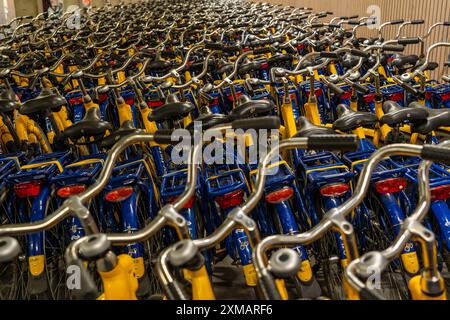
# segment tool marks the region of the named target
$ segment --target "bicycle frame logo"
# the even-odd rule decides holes
[[[195,146],[203,141],[204,145],[201,159],[197,159],[197,164],[204,163],[207,165],[256,165],[267,155],[268,151],[274,149],[271,163],[278,163],[278,145],[279,129],[268,130],[264,129],[257,130],[251,129],[244,130],[240,129],[228,129],[224,131],[208,131],[202,135],[202,123],[194,120],[194,133],[185,129],[177,129],[171,134],[172,141],[181,141],[173,147],[171,154],[172,162],[177,165],[190,164],[189,152],[192,148],[192,140]],[[272,166],[267,170],[267,174],[277,174],[277,166]]]

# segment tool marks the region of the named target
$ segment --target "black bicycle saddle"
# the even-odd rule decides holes
[[[124,122],[120,128],[109,135],[103,139],[100,145],[100,146],[104,148],[107,147],[112,147],[117,141],[126,136],[130,134],[137,133],[144,133],[144,130],[135,128],[132,122],[128,120]]]
[[[259,62],[249,62],[239,66],[238,71],[239,74],[242,75],[249,73],[250,71],[254,71],[262,69],[261,68],[261,63]]]
[[[422,106],[419,102],[413,102],[409,104],[410,109],[411,108],[423,109],[428,112],[428,117],[424,121],[419,123],[415,123],[412,127],[412,131],[416,133],[424,134],[425,135],[430,133],[435,130],[436,130],[440,127],[445,127],[450,126],[450,109],[433,109]]]
[[[24,115],[31,115],[31,114],[43,112],[47,110],[57,110],[61,107],[67,104],[66,99],[62,96],[58,94],[53,93],[50,89],[46,89],[44,88],[36,98],[27,101],[19,108],[19,112]]]
[[[307,118],[302,116],[298,118],[297,122],[298,130],[294,137],[308,137],[312,135],[320,135],[335,134],[334,130],[331,128],[323,126],[319,126],[315,125],[308,120]]]
[[[395,126],[400,124],[406,121],[411,122],[419,122],[423,121],[428,117],[428,113],[426,109],[422,108],[401,107],[400,105],[393,101],[384,101],[382,109],[385,114],[381,117],[380,122],[381,125],[386,124],[390,126]]]
[[[5,90],[0,93],[0,112],[3,113],[7,113],[12,111],[16,109],[20,106],[16,98],[15,92],[13,90],[7,89],[9,90]]]
[[[230,117],[234,119],[241,119],[251,117],[251,116],[267,114],[268,113],[275,108],[275,104],[272,101],[263,99],[255,100],[251,100],[247,95],[241,95],[237,100],[237,105],[230,113]]]
[[[172,65],[170,61],[168,61],[159,59],[151,62],[147,65],[147,70],[156,71],[166,71],[171,69],[172,67]]]
[[[70,139],[75,142],[83,137],[100,137],[104,135],[108,130],[112,130],[112,126],[109,122],[101,120],[98,108],[91,108],[86,111],[84,118],[64,130],[61,134],[62,137],[66,137]]]
[[[344,104],[339,104],[337,107],[337,112],[338,118],[333,124],[333,129],[343,131],[350,131],[362,126],[372,127],[378,120],[375,114],[369,112],[355,111],[351,109],[348,105]]]
[[[408,65],[413,66],[419,61],[419,57],[416,55],[397,55],[394,60],[391,61],[392,66],[399,68],[397,69],[402,69],[406,66]]]
[[[222,74],[231,74],[233,72],[234,66],[232,63],[228,63],[221,65],[217,71],[217,73],[221,75]]]
[[[194,128],[194,122],[201,122],[202,124],[202,130],[206,130],[217,125],[222,124],[229,122],[230,117],[226,115],[222,114],[209,113],[207,114],[203,114],[198,117],[185,128],[188,130],[193,130]]]
[[[189,102],[180,102],[175,94],[169,94],[166,99],[165,104],[155,109],[149,114],[148,119],[151,121],[161,122],[170,120],[174,121],[175,120],[180,120],[187,116],[195,107]]]
[[[269,58],[268,61],[269,66],[272,66],[277,64],[281,62],[292,62],[293,60],[293,56],[289,54],[276,54],[278,55],[274,55]]]

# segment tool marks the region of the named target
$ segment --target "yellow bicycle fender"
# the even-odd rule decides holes
[[[300,270],[297,273],[297,277],[301,282],[306,283],[307,283],[312,279],[313,275],[312,269],[310,263],[311,262],[307,259],[301,262]]]
[[[136,278],[139,279],[144,276],[145,272],[145,266],[144,262],[143,257],[133,258],[134,269],[134,273]]]
[[[28,264],[30,273],[34,276],[38,276],[43,273],[45,264],[45,256],[43,255],[38,255],[36,256],[30,256],[28,259]]]
[[[255,269],[253,264],[247,264],[249,265],[244,265],[243,268],[244,275],[246,282],[247,286],[249,286],[253,287],[257,285],[257,278]]]
[[[416,252],[408,252],[410,253],[405,253],[401,254],[401,259],[404,269],[410,274],[417,274],[418,271],[419,273],[419,264],[418,257]]]

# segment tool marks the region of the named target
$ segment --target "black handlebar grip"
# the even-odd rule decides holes
[[[317,17],[319,18],[323,18],[327,16],[327,13],[320,13],[322,14],[318,14]]]
[[[261,54],[268,53],[272,51],[272,48],[270,47],[260,47],[262,48],[258,48],[253,50],[253,54],[258,55],[256,54]]]
[[[396,25],[404,23],[404,20],[403,19],[400,19],[396,20],[390,21],[390,25]]]
[[[84,265],[84,261],[76,259],[68,262],[67,266],[69,267],[73,266],[77,272],[79,272],[80,285],[79,288],[75,288],[71,290],[72,293],[75,299],[80,300],[95,300],[99,296],[99,292],[97,286],[92,278],[90,273]]]
[[[347,23],[350,25],[360,25],[360,22],[359,21],[349,20]]]
[[[332,28],[336,29],[342,27],[340,25],[336,24],[328,24],[329,29],[330,28]]]
[[[385,51],[386,51],[403,52],[405,48],[403,45],[394,45],[386,44],[388,45],[383,45],[382,49]]]
[[[339,58],[338,54],[335,52],[324,51],[320,52],[320,57],[324,58],[337,59]]]
[[[357,91],[362,93],[364,94],[368,94],[370,93],[370,89],[358,83],[353,83],[352,87]]]
[[[324,24],[322,23],[314,23],[316,24],[312,24],[311,27],[312,28],[320,28],[324,26]]]
[[[330,82],[330,83],[327,84],[327,87],[332,91],[338,96],[340,96],[344,94],[345,92],[344,90],[335,84]]]
[[[447,21],[442,24],[445,26],[450,26],[450,21]]]
[[[412,19],[411,24],[415,25],[419,24],[423,24],[424,22],[424,20],[423,19],[419,19],[417,20],[413,20]]]
[[[307,148],[315,150],[333,150],[350,151],[356,151],[359,145],[359,140],[356,135],[341,135],[337,134],[335,135],[313,135],[308,137]]]
[[[420,39],[417,37],[413,37],[409,38],[402,38],[397,41],[399,45],[417,44],[420,42]]]
[[[261,117],[248,119],[244,119],[236,120],[232,122],[232,128],[235,129],[256,129],[254,130],[263,129],[279,129],[281,124],[280,119],[279,117],[275,116],[267,116],[265,117]]]
[[[351,49],[350,53],[355,56],[364,58],[368,58],[370,57],[370,53],[362,50],[355,49]]]
[[[443,147],[438,145],[423,145],[421,155],[423,159],[431,160],[432,161],[446,163],[444,164],[450,165],[450,148]]]
[[[252,28],[261,28],[265,26],[265,23],[261,22],[259,23],[254,24],[253,23]]]
[[[154,134],[154,141],[159,144],[171,144],[179,141],[172,141],[172,136],[173,130],[167,129],[158,129]]]
[[[233,45],[231,46],[226,46],[222,48],[222,51],[225,52],[239,52],[241,51],[241,47],[237,45]]]
[[[222,44],[218,43],[205,43],[205,47],[206,49],[215,50],[222,50],[223,46]]]
[[[346,19],[349,19],[347,20],[356,19],[360,16],[356,15],[352,15],[354,16],[350,16]]]
[[[275,42],[281,42],[286,40],[286,36],[282,35],[278,36],[272,38],[272,43]]]

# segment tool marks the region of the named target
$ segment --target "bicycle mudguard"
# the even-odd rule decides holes
[[[122,224],[121,228],[123,233],[132,233],[140,229],[138,220],[137,205],[137,196],[135,190],[128,198],[120,202],[121,224]],[[143,276],[145,272],[145,268],[143,258],[143,248],[141,243],[134,243],[132,244],[128,244],[125,249],[125,252],[133,258],[135,276],[139,279]]]
[[[30,294],[39,294],[44,293],[48,289],[47,276],[45,272],[45,255],[44,232],[39,232],[27,235],[27,248],[29,275],[28,281],[30,288]],[[32,210],[30,216],[30,221],[32,222],[41,221],[46,216],[47,202],[50,195],[50,190],[47,186],[43,186],[38,196],[34,197],[32,201]]]
[[[244,229],[236,229],[226,238],[229,242],[227,247],[229,251],[233,249],[237,253],[241,263],[245,279],[247,286],[253,287],[257,285],[257,281],[256,272],[253,265],[252,260],[252,250],[250,241]]]
[[[431,210],[438,223],[439,228],[440,232],[440,236],[443,241],[448,249],[450,250],[450,210],[446,201],[442,200],[434,201],[431,205]]]
[[[401,223],[405,220],[406,217],[403,211],[400,207],[394,194],[380,194],[380,199],[389,217],[391,225],[393,226],[395,235],[399,233]],[[420,271],[420,267],[415,245],[411,240],[405,246],[401,254],[401,258],[402,264],[408,276],[416,275]]]

